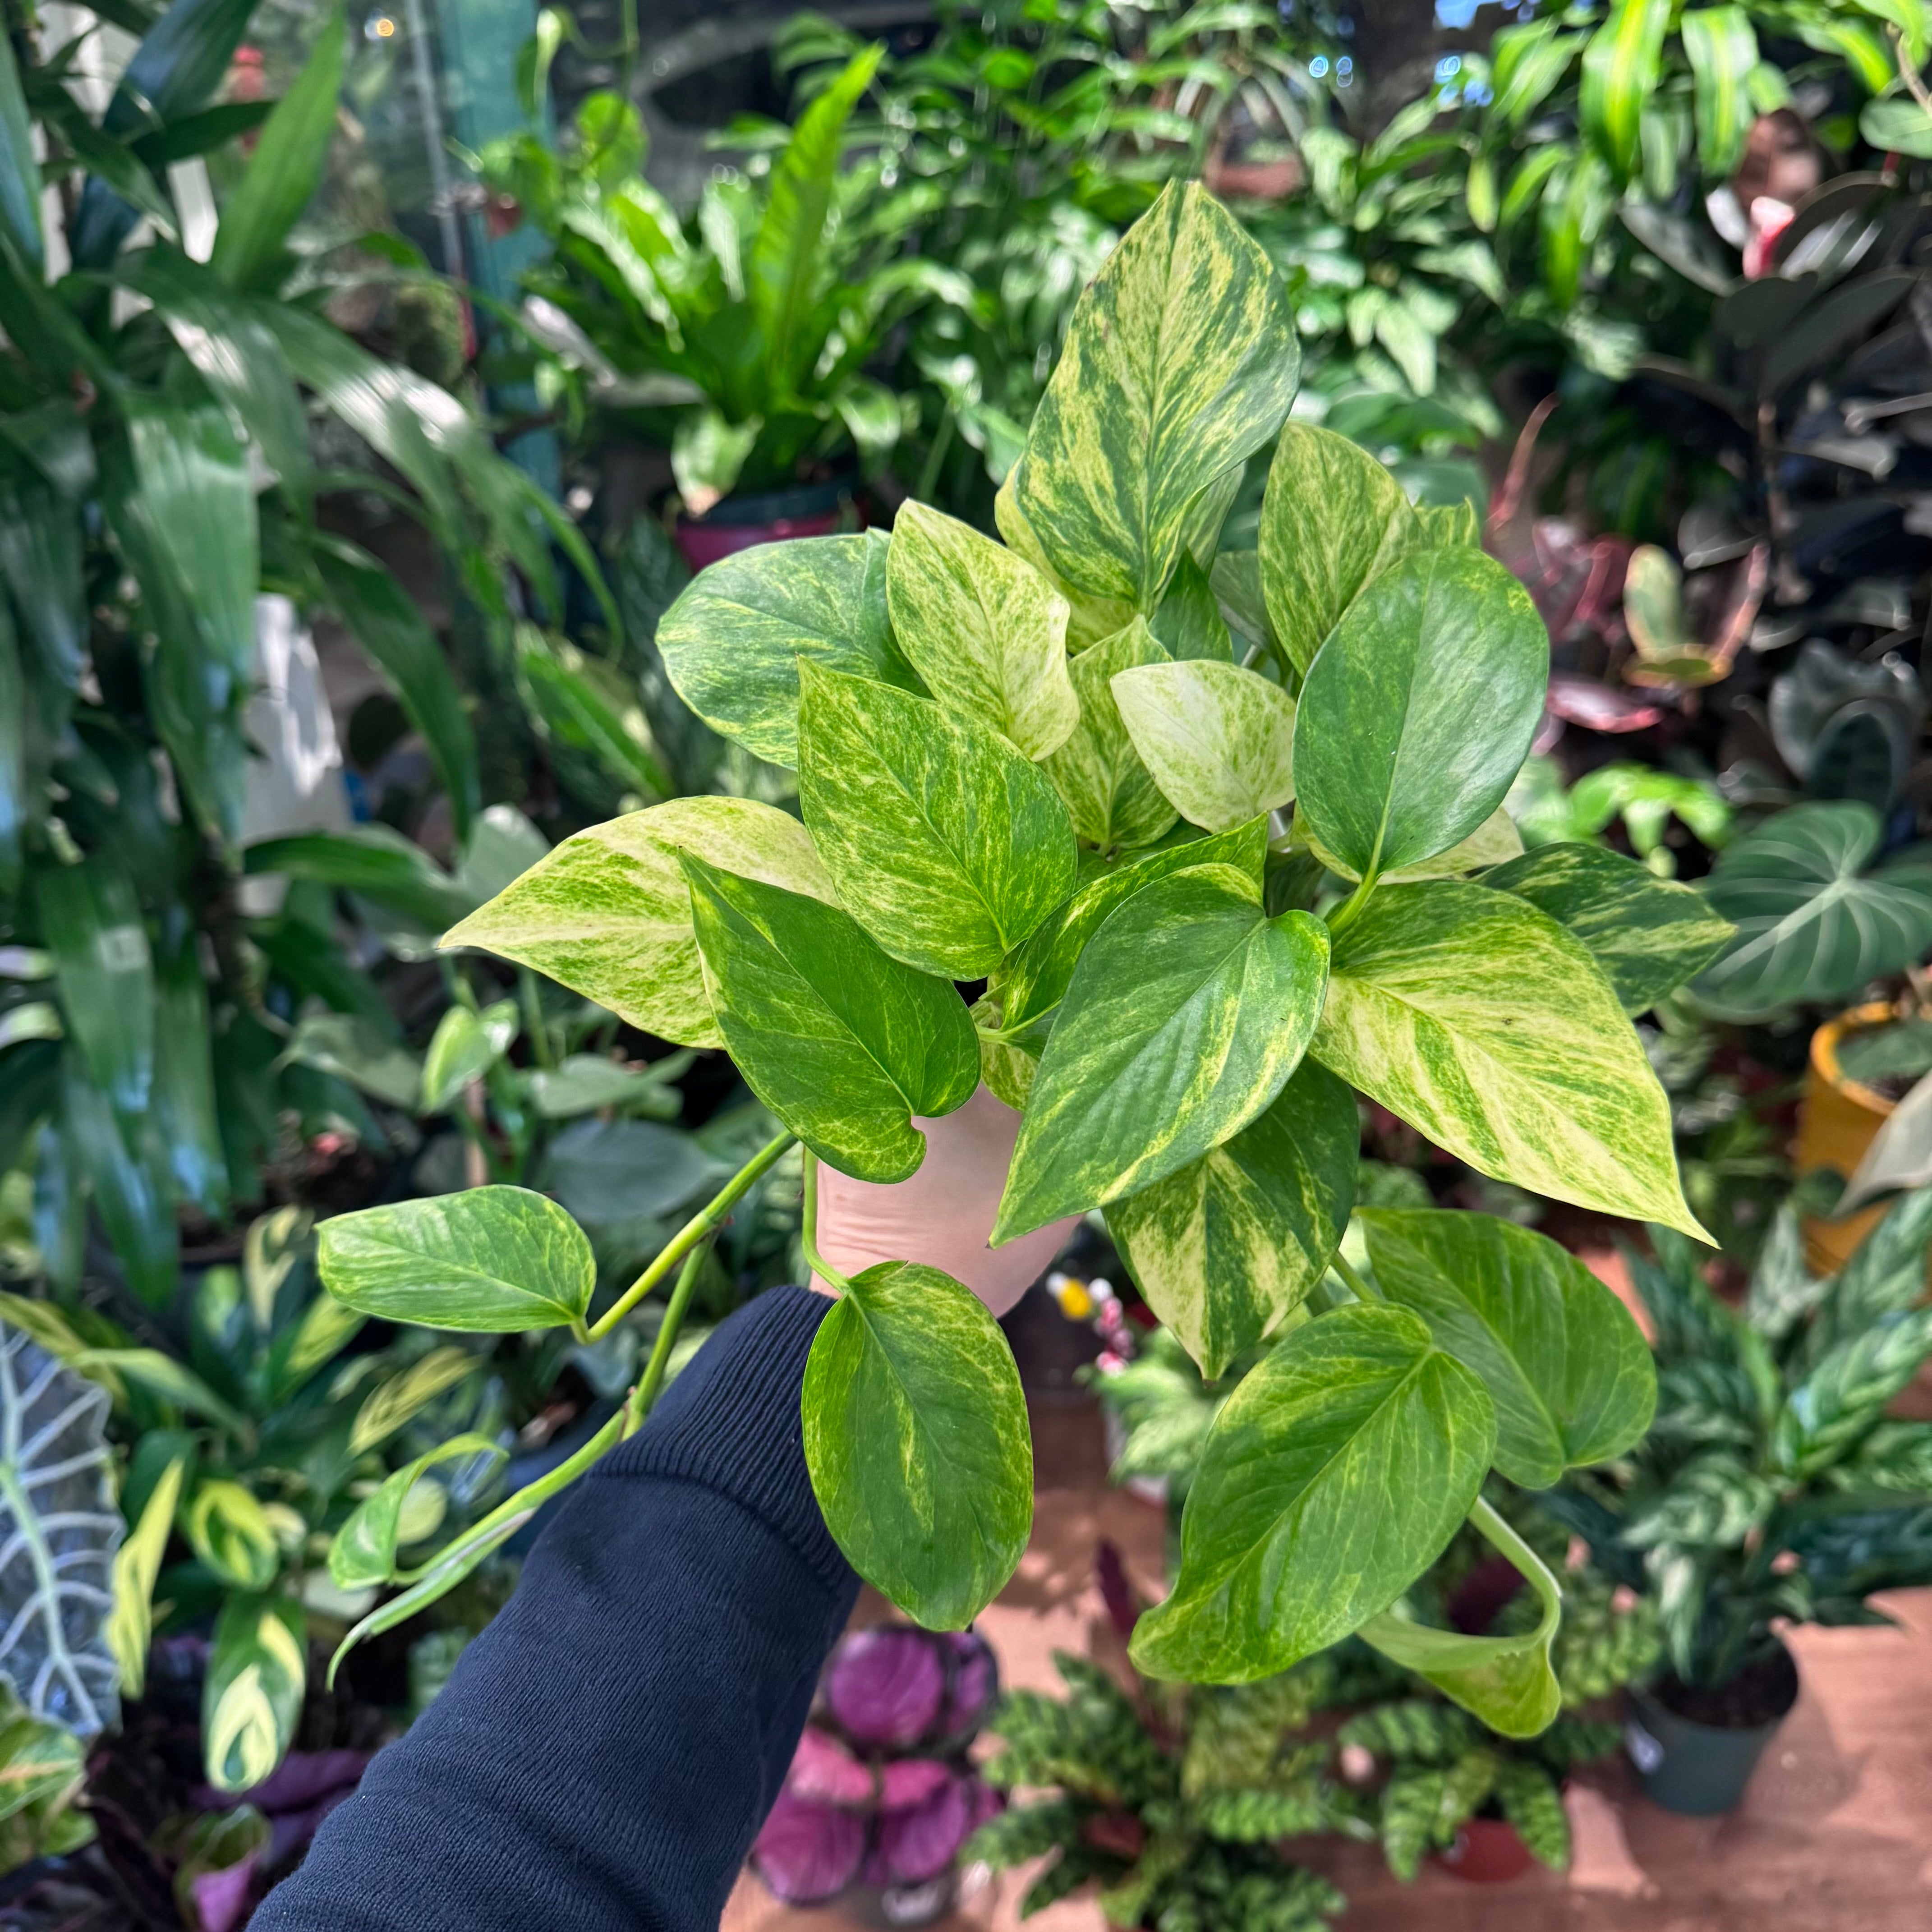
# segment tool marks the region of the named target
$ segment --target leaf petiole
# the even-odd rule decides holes
[[[1338,1247],[1330,1259],[1329,1264],[1360,1301],[1382,1301],[1386,1299],[1378,1286],[1372,1283],[1348,1262]]]
[[[843,1293],[851,1287],[850,1279],[824,1259],[816,1247],[818,1157],[808,1148],[803,1150],[804,1181],[801,1234],[801,1244],[808,1271]]]
[[[1372,867],[1357,885],[1349,898],[1328,915],[1326,920],[1331,937],[1339,937],[1359,916],[1377,882],[1377,874]]]
[[[626,1403],[622,1438],[632,1435],[649,1415],[668,1373],[669,1362],[703,1265],[715,1237],[715,1231],[695,1244],[688,1252],[667,1304],[650,1358]]]

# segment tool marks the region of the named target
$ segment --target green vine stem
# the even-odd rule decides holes
[[[1539,1628],[1553,1629],[1561,1608],[1561,1587],[1549,1568],[1487,1500],[1479,1496],[1466,1519],[1534,1589],[1544,1604],[1544,1617]]]
[[[623,1438],[634,1433],[650,1414],[668,1373],[669,1362],[704,1262],[715,1237],[715,1230],[691,1247],[668,1300],[648,1360],[626,1403]]]
[[[1326,921],[1332,938],[1341,935],[1359,916],[1377,883],[1377,874],[1373,866],[1360,880],[1347,900],[1328,915]]]
[[[1372,1283],[1347,1261],[1338,1247],[1330,1258],[1329,1264],[1358,1300],[1366,1302],[1385,1300],[1386,1298],[1378,1286]]]
[[[818,1159],[808,1148],[803,1150],[803,1186],[801,1243],[808,1271],[842,1292],[850,1286],[849,1278],[826,1261],[816,1247]]]
[[[776,1136],[746,1163],[710,1202],[685,1225],[620,1298],[589,1330],[589,1340],[601,1340],[699,1244],[716,1233],[740,1198],[794,1145],[795,1137],[788,1132]]]

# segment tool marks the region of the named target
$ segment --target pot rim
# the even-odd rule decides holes
[[[1772,1732],[1787,1720],[1802,1694],[1802,1680],[1798,1659],[1780,1638],[1773,1636],[1772,1647],[1784,1657],[1790,1667],[1792,1689],[1790,1700],[1776,1713],[1748,1726],[1721,1726],[1683,1714],[1660,1698],[1657,1687],[1675,1673],[1666,1671],[1646,1682],[1633,1684],[1628,1687],[1628,1694],[1634,1701],[1655,1709],[1677,1725],[1715,1736],[1737,1738]]]
[[[1840,1096],[1883,1118],[1894,1112],[1898,1102],[1844,1072],[1837,1055],[1839,1046],[1847,1034],[1870,1030],[1899,1017],[1892,1001],[1873,1001],[1847,1010],[1814,1030],[1809,1055],[1812,1069],[1822,1084]]]

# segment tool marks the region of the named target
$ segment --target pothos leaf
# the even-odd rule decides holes
[[[1288,802],[1294,796],[1293,749],[1295,701],[1277,686],[1252,670],[1210,660],[1145,666],[1116,673],[1112,688],[1130,737],[1162,793],[1190,821],[1210,832],[1227,832]]]
[[[470,1432],[451,1438],[392,1474],[374,1493],[364,1499],[337,1533],[329,1548],[328,1567],[331,1579],[345,1591],[386,1582],[393,1577],[406,1504],[418,1482],[429,1470],[446,1462],[460,1461],[470,1465],[485,1460],[501,1463],[508,1454],[490,1437]]]
[[[1172,828],[1176,815],[1132,744],[1111,685],[1114,676],[1132,668],[1163,662],[1167,655],[1142,618],[1137,617],[1126,628],[1081,652],[1072,661],[1070,674],[1079,702],[1079,722],[1068,740],[1044,761],[1043,769],[1066,805],[1078,838],[1102,854],[1152,844]]]

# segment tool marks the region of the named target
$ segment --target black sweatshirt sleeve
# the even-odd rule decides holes
[[[713,1932],[748,1847],[776,1798],[808,1709],[818,1670],[854,1603],[857,1580],[826,1530],[804,1465],[798,1402],[806,1353],[829,1302],[800,1288],[764,1294],[723,1324],[664,1394],[644,1429],[593,1466],[538,1540],[510,1603],[464,1654],[447,1687],[405,1736],[375,1758],[357,1793],[326,1820],[302,1867],[272,1894],[251,1924],[254,1932],[537,1932],[545,1928]]]

